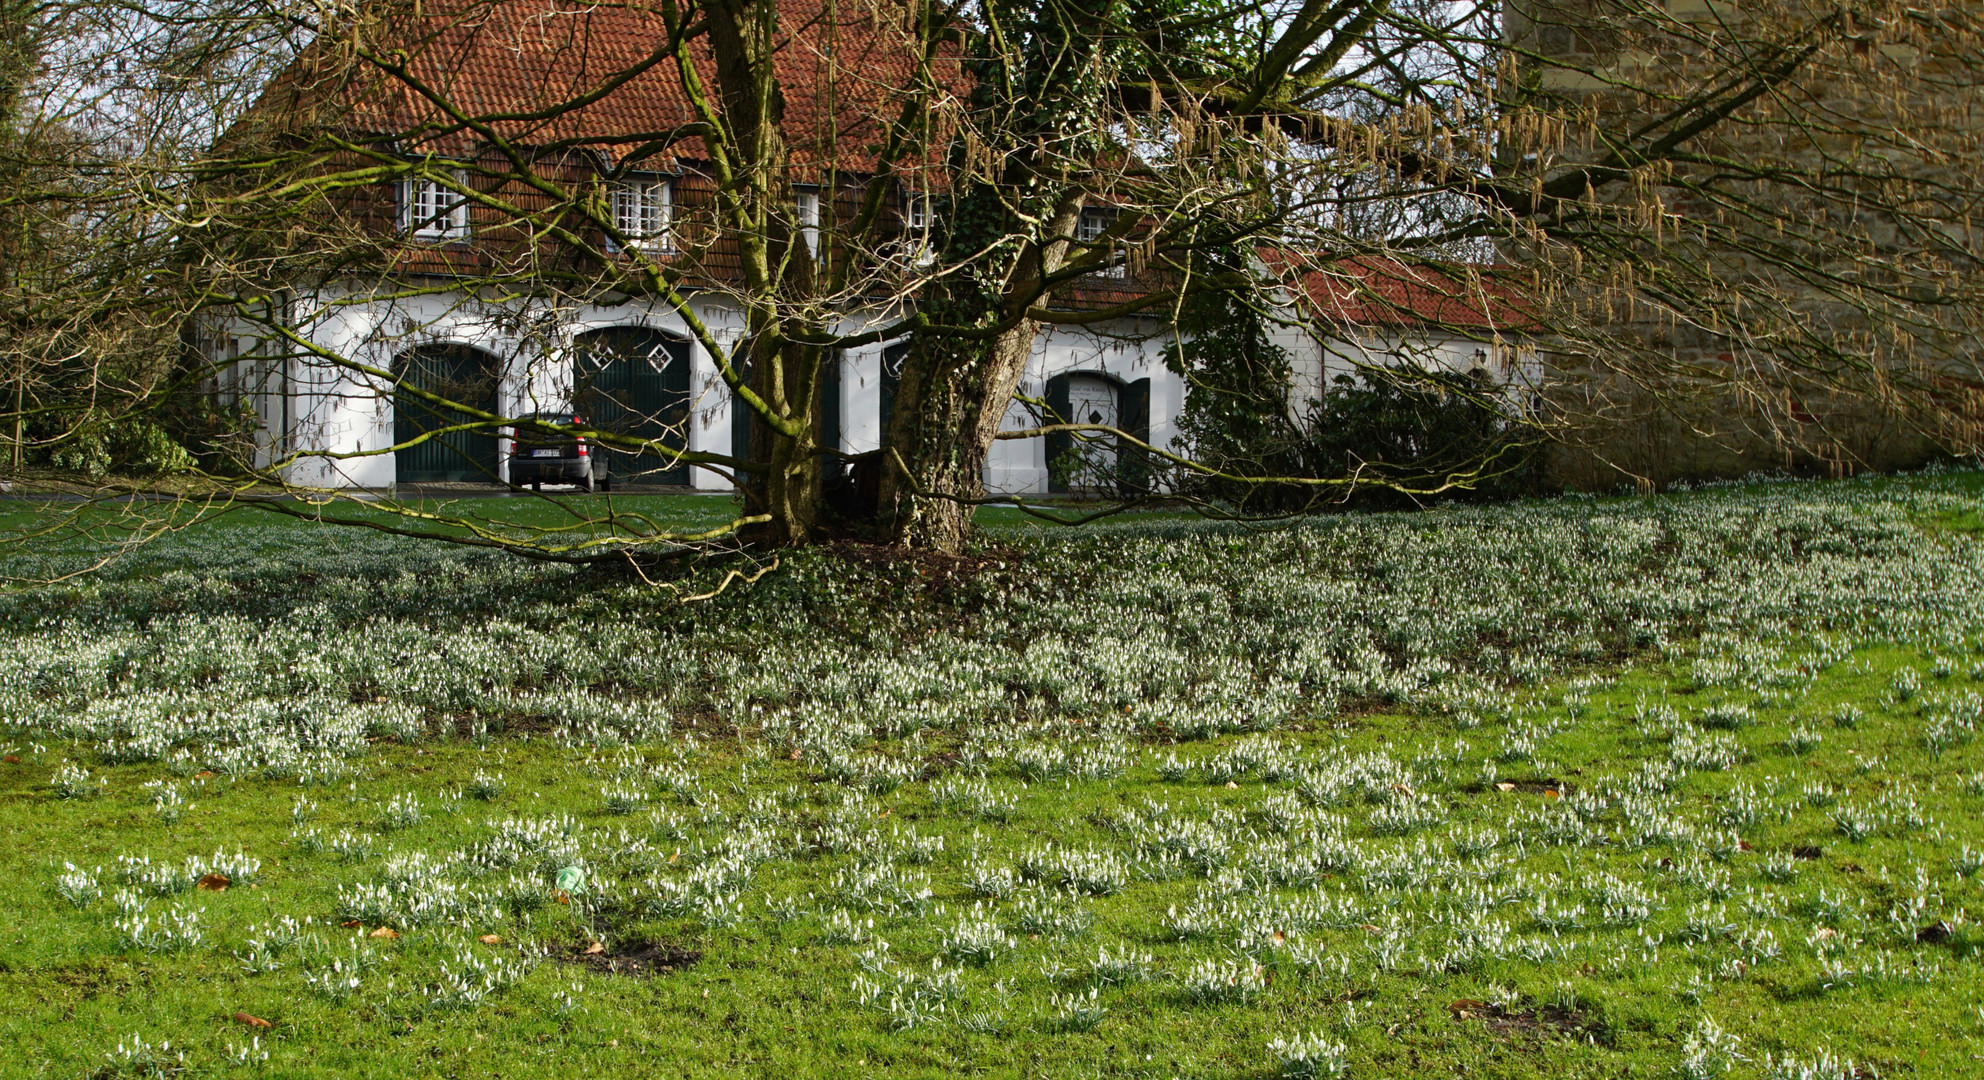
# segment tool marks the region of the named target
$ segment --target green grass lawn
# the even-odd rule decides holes
[[[1984,550],[1960,528],[1980,510],[1974,473],[1906,481],[1762,485],[1643,500],[1576,500],[1246,528],[1154,517],[1079,530],[991,529],[977,566],[806,552],[757,583],[692,606],[639,579],[287,523],[192,529],[117,560],[103,573],[0,602],[0,819],[15,839],[0,858],[0,1076],[190,1075],[369,1076],[952,1076],[1966,1077],[1984,1072],[1984,936],[1970,920],[1984,872]],[[85,565],[101,553],[76,544],[35,565]]]
[[[732,494],[583,494],[525,493],[395,500],[390,507],[366,499],[341,499],[315,504],[293,499],[271,505],[221,500],[170,505],[151,503],[52,501],[25,498],[0,500],[0,551],[13,547],[69,546],[80,540],[104,544],[221,529],[288,527],[314,530],[326,519],[347,524],[365,523],[448,536],[468,536],[480,529],[528,540],[614,535],[650,535],[662,532],[697,533],[720,528],[742,515],[741,503]],[[1198,513],[1175,510],[1129,510],[1089,524],[1083,520],[1099,506],[1050,502],[1039,509],[1057,521],[1010,506],[981,506],[974,515],[980,527],[999,532],[1049,532],[1094,525],[1199,520]]]
[[[694,495],[575,495],[522,493],[513,495],[394,500],[393,510],[364,499],[340,499],[317,503],[291,499],[269,506],[218,499],[210,504],[191,502],[167,508],[159,504],[53,502],[28,499],[0,500],[0,546],[14,538],[52,529],[66,541],[77,534],[105,541],[150,533],[163,524],[178,533],[215,529],[286,527],[310,529],[318,526],[313,517],[431,530],[451,536],[467,533],[456,521],[522,534],[538,530],[592,531],[589,520],[619,515],[632,527],[684,531],[707,530],[735,519],[741,511],[730,494]]]

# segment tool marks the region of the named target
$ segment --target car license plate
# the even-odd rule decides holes
[[[531,450],[531,456],[537,458],[554,458],[561,456],[561,451],[557,448],[539,448]]]

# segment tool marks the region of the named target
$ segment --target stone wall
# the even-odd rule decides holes
[[[1826,473],[1898,468],[1983,446],[1984,233],[1971,218],[1984,204],[1984,55],[1977,36],[1982,3],[1852,10],[1807,3],[1674,0],[1662,7],[1608,0],[1518,0],[1507,12],[1504,37],[1524,57],[1510,72],[1508,101],[1561,124],[1561,143],[1505,168],[1546,183],[1585,172],[1597,182],[1546,217],[1551,240],[1510,246],[1510,255],[1550,269],[1556,337],[1545,340],[1555,382],[1549,396],[1566,433],[1559,471],[1566,483],[1603,488],[1783,468]]]

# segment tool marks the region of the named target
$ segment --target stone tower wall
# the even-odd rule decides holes
[[[1525,247],[1510,254],[1555,268],[1561,323],[1551,400],[1567,430],[1558,477],[1573,485],[1606,488],[1781,468],[1835,473],[1908,466],[1945,453],[1974,453],[1984,441],[1980,236],[1974,216],[1984,212],[1984,63],[1977,37],[1981,3],[1860,11],[1802,3],[1675,0],[1663,7],[1603,0],[1518,0],[1505,14],[1504,35],[1514,54],[1508,100],[1567,124],[1560,150],[1506,165],[1553,180],[1595,163],[1615,163],[1555,225],[1584,239]]]

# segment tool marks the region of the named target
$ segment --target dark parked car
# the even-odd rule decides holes
[[[510,483],[521,486],[526,484],[540,491],[543,484],[573,484],[588,492],[611,490],[611,480],[606,455],[591,441],[580,436],[552,434],[520,426],[515,431],[510,459]],[[543,421],[566,427],[584,427],[585,417],[568,413],[539,413],[522,419]]]

